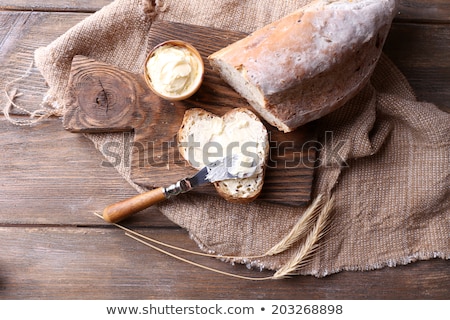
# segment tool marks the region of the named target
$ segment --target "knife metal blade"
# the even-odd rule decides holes
[[[232,156],[230,157],[226,157],[210,163],[197,172],[194,176],[180,180],[176,183],[166,188],[165,187],[165,192],[166,198],[169,198],[179,194],[187,192],[195,188],[206,184],[224,180],[242,178],[230,173],[229,169],[233,164],[233,159],[236,157]]]

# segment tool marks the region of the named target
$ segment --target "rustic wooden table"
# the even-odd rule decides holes
[[[320,279],[304,276],[278,281],[256,282],[234,279],[208,272],[175,260],[124,236],[122,231],[103,222],[92,214],[111,203],[136,193],[113,169],[101,165],[103,158],[84,136],[64,131],[58,118],[49,119],[35,127],[18,127],[11,124],[1,114],[0,119],[0,191],[0,298],[5,299],[450,299],[450,261],[438,259],[367,272],[343,272]],[[419,99],[434,103],[444,110],[450,111],[450,4],[448,0],[403,0],[385,47],[385,52],[397,65],[409,80]],[[112,0],[48,0],[0,0],[0,82],[2,90],[6,83],[23,75],[29,67],[35,48],[46,45],[78,22]],[[129,220],[126,224],[158,239],[187,248],[197,249],[185,231],[172,223],[155,209],[149,209]],[[39,72],[34,68],[26,80],[16,83],[23,93],[18,102],[25,105],[38,105],[47,89]],[[225,271],[252,276],[263,276],[271,273],[247,270],[243,265],[233,266],[207,257],[194,260]],[[7,103],[3,91],[0,104]]]

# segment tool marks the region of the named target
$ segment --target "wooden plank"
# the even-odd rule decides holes
[[[159,299],[292,299],[448,299],[450,292],[450,275],[448,271],[450,261],[434,260],[368,272],[344,272],[320,279],[309,276],[301,276],[283,280],[258,282],[232,278],[195,267],[153,250],[125,236],[123,231],[113,228],[82,228],[54,227],[50,228],[0,227],[0,242],[2,246],[2,254],[0,258],[0,299],[138,299],[142,300]],[[248,270],[244,265],[231,265],[212,258],[198,257],[182,254],[184,258],[230,273],[254,277],[271,276],[271,271]],[[188,249],[197,250],[184,231],[177,229],[146,229],[144,234]]]
[[[398,12],[395,21],[426,22],[441,23],[446,23],[450,22],[450,2],[447,0],[399,0]]]
[[[384,51],[406,77],[420,101],[425,101],[434,103],[442,109],[450,113],[450,52],[449,48],[450,40],[450,25],[446,24],[439,25],[433,24],[420,24],[401,23],[393,25],[385,44]]]
[[[93,1],[89,0],[62,0],[64,1],[56,0],[47,1],[35,0],[2,0],[0,4],[0,9],[3,10],[30,11],[43,11],[50,12],[54,11],[69,12],[88,12],[92,13],[100,9],[104,6],[110,4],[114,0],[97,0]]]
[[[137,194],[135,190],[105,160],[88,139],[81,135],[69,133],[62,128],[60,121],[56,119],[48,120],[34,127],[17,127],[2,119],[0,123],[0,173],[1,196],[0,201],[0,224],[81,225],[98,224],[98,219],[92,213],[101,211],[110,204]],[[132,225],[175,226],[155,208],[150,208],[127,221]]]

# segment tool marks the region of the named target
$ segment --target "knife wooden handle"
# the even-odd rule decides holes
[[[162,186],[158,188],[154,189],[119,202],[108,206],[104,210],[102,215],[104,220],[111,223],[116,223],[128,217],[133,214],[162,201],[166,199],[165,190]]]

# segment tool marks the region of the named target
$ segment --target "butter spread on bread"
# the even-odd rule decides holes
[[[368,81],[379,57],[395,13],[396,0],[317,0],[287,16],[256,31],[247,37],[228,46],[208,57],[211,65],[229,85],[245,98],[261,117],[282,131],[289,132],[303,124],[321,117],[335,110],[357,94]]]
[[[200,169],[209,163],[229,156],[232,160],[227,168],[231,175],[244,178],[230,179],[213,183],[219,194],[227,200],[242,203],[251,201],[257,198],[263,187],[266,163],[269,151],[269,142],[268,133],[264,125],[254,113],[245,108],[234,108],[221,117],[200,108],[193,108],[186,111],[178,134],[179,150],[182,156],[196,169]]]

